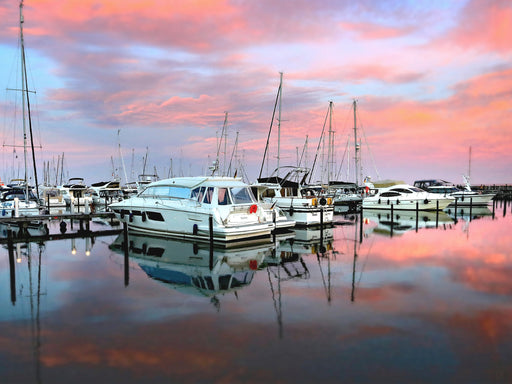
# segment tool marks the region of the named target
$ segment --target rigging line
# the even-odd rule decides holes
[[[324,122],[321,134],[315,155],[312,167],[311,168],[309,176],[308,183],[311,183],[311,178],[314,172],[314,167],[315,169],[316,162],[318,155],[319,150],[322,142],[322,140],[324,133],[325,128],[329,114],[329,108],[328,108],[324,121]]]
[[[348,147],[349,143],[347,142],[341,162],[339,166],[338,172],[336,174],[336,180],[339,180],[341,172],[342,172],[342,168],[344,164],[344,160],[345,160]],[[350,140],[350,135],[349,138]]]
[[[357,112],[358,116],[358,120],[361,122],[360,125],[361,130],[364,138],[365,143],[367,147],[368,152],[370,155],[371,161],[378,179],[380,179],[380,175],[377,169],[373,155],[373,153],[371,152],[364,128],[363,129],[362,119],[359,114],[359,109]]]
[[[276,110],[281,93],[281,89],[282,85],[280,82],[277,93],[273,111],[271,121],[267,138],[267,140],[264,152],[261,166],[258,178],[261,178],[264,165],[268,150],[270,137],[271,133]]]

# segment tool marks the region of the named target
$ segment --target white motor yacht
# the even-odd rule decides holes
[[[437,179],[421,180],[415,181],[414,185],[427,191],[433,193],[441,194],[454,197],[456,200],[453,201],[452,205],[465,206],[487,206],[492,201],[495,196],[493,193],[481,193],[472,190],[468,177],[463,176],[464,180],[464,189],[459,188],[453,184],[446,181]]]
[[[390,209],[391,207],[395,210],[443,210],[456,199],[453,197],[427,192],[419,188],[406,184],[397,184],[391,186],[371,189],[368,196],[363,199],[362,205],[363,209]]]
[[[222,242],[237,241],[262,237],[270,239],[270,234],[273,227],[272,221],[268,221],[263,209],[253,195],[250,187],[239,178],[198,176],[200,177],[183,177],[160,180],[150,184],[139,194],[130,198],[108,205],[122,221],[126,222],[129,229],[138,232],[172,237],[210,240],[210,229],[213,235],[213,240]]]

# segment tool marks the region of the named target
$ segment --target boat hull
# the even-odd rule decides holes
[[[164,201],[158,200],[147,200],[143,198],[136,197],[110,205],[120,221],[125,222],[130,230],[135,232],[160,236],[185,239],[206,240],[225,242],[239,241],[257,238],[267,238],[270,242],[270,235],[274,225],[270,222],[259,222],[255,214],[247,213],[238,213],[236,222],[225,223],[214,210],[198,207],[196,203],[188,199]],[[212,235],[210,235],[210,222]],[[248,211],[247,207],[244,211]]]

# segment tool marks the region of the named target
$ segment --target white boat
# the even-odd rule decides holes
[[[41,185],[39,188],[40,199],[42,204],[45,208],[62,208],[66,207],[66,202],[62,194],[62,190],[57,187],[45,185]]]
[[[275,226],[275,231],[284,231],[288,229],[292,229],[296,224],[295,220],[289,219],[285,214],[281,208],[274,202],[270,201],[264,197],[267,192],[268,186],[264,184],[252,184],[251,188],[254,194],[262,209],[267,221],[272,222]]]
[[[329,225],[333,224],[334,206],[331,198],[321,195],[313,188],[302,186],[300,182],[292,181],[293,175],[300,174],[307,174],[308,170],[304,168],[292,167],[292,168],[284,178],[273,176],[266,178],[259,178],[257,183],[252,184],[252,187],[264,190],[260,197],[266,202],[278,206],[284,213],[289,220],[295,221],[296,225],[302,226]],[[277,170],[273,174],[277,174]]]
[[[363,199],[362,205],[363,209],[382,209],[407,210],[443,210],[454,201],[454,197],[436,194],[427,192],[417,187],[406,184],[396,184],[390,186],[379,188],[375,187],[369,190],[370,195]]]
[[[257,202],[249,186],[239,178],[198,176],[200,177],[183,177],[160,180],[149,185],[139,194],[130,198],[108,205],[122,221],[126,222],[129,229],[139,232],[164,236],[209,240],[211,228],[214,241],[229,242],[264,237],[270,241],[270,234],[273,227],[272,222],[267,220],[262,208]]]
[[[120,180],[113,180],[111,181],[104,181],[91,184],[89,188],[89,194],[92,199],[92,203],[98,206],[104,206],[113,202],[123,200],[123,192],[120,186]]]
[[[329,181],[329,190],[331,195],[332,195],[335,212],[344,212],[357,210],[360,206],[363,198],[360,192],[359,193],[357,184],[351,182],[333,181]]]
[[[84,179],[80,177],[76,177],[74,178],[70,178],[67,183],[63,185],[58,187],[60,189],[67,206],[73,205],[75,207],[89,205],[91,205],[93,201],[90,195],[88,186],[84,183]]]
[[[438,179],[418,180],[414,182],[414,185],[429,192],[454,197],[456,200],[451,205],[464,206],[487,206],[492,201],[495,196],[493,193],[481,193],[472,190],[468,177],[463,176],[465,185],[462,190],[453,184],[443,180]]]
[[[0,190],[0,216],[5,217],[32,216],[40,214],[40,210],[39,201],[32,191],[32,189],[26,186],[14,186],[10,187],[5,187]]]

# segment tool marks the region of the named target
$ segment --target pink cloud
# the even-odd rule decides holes
[[[447,39],[460,46],[466,49],[477,47],[486,51],[494,51],[502,54],[506,54],[512,52],[512,41],[509,36],[512,36],[512,4],[506,0],[482,1],[474,0],[468,3],[461,15],[461,19],[454,30],[447,37]]]
[[[398,37],[405,36],[411,33],[413,29],[410,27],[391,27],[380,25],[374,23],[362,22],[341,22],[340,26],[342,30],[352,32],[359,36],[363,39],[373,40],[394,38]]]

